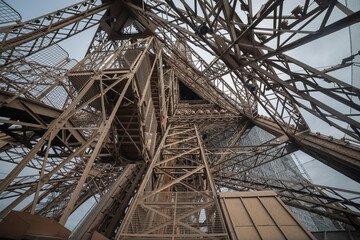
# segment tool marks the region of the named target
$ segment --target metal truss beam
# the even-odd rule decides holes
[[[128,165],[121,175],[113,184],[105,195],[101,199],[94,209],[87,216],[76,229],[70,239],[81,239],[90,238],[94,230],[94,229],[105,236],[109,238],[115,234],[116,230],[123,219],[125,215],[125,210],[129,207],[129,203],[140,183],[142,177],[146,170],[147,164],[137,165]]]
[[[358,13],[352,14],[327,27],[327,20],[333,13],[333,4],[323,4],[311,11],[307,12],[301,8],[299,18],[289,25],[281,24],[282,16],[283,1],[268,2],[258,13],[249,12],[249,22],[247,26],[225,0],[221,5],[211,2],[198,2],[202,14],[196,13],[187,3],[178,3],[168,0],[167,4],[149,5],[146,10],[138,13],[144,14],[155,22],[160,22],[169,33],[174,30],[166,26],[173,22],[177,23],[177,30],[182,32],[190,40],[197,43],[201,48],[202,44],[210,47],[211,51],[205,47],[202,49],[218,56],[210,65],[202,71],[203,74],[212,69],[216,70],[215,63],[222,60],[229,70],[225,70],[224,74],[234,74],[237,78],[237,85],[254,86],[251,94],[268,113],[286,134],[293,135],[307,129],[306,123],[297,108],[300,107],[305,109],[352,137],[359,139],[358,123],[350,116],[334,109],[316,98],[314,93],[307,90],[306,84],[315,84],[317,92],[324,94],[332,100],[349,106],[357,110],[357,104],[351,100],[351,96],[357,96],[359,90],[352,86],[347,86],[345,91],[343,86],[345,83],[326,74],[315,70],[298,61],[291,61],[290,57],[283,55],[281,51],[277,54],[277,58],[270,61],[262,61],[261,57],[266,55],[266,51],[272,51],[263,43],[264,35],[256,31],[258,23],[267,19],[273,19],[277,31],[273,31],[277,38],[278,44],[277,50],[281,48],[280,35],[296,27],[303,28],[315,19],[323,21],[316,37],[320,37],[353,24],[359,20]],[[293,74],[294,67],[301,67],[306,72],[311,72],[311,83],[303,81],[306,85],[294,84],[302,79],[301,74]],[[274,68],[280,69],[274,66],[276,61],[284,62],[283,58],[289,63],[284,63],[282,72],[287,75],[289,79],[280,78],[276,73]],[[191,34],[188,29],[195,29],[205,22],[209,35]],[[298,41],[302,44],[317,39],[310,33],[302,39],[287,44],[299,46]],[[349,124],[353,128],[350,130],[346,129],[337,124],[339,120]],[[300,31],[294,32],[283,44],[287,42],[297,34],[307,34]],[[285,117],[290,120],[286,124],[294,124],[296,128],[290,129],[284,122]],[[338,91],[332,87],[331,83],[338,84],[342,90]],[[241,51],[245,56],[249,55],[248,59],[236,57]],[[218,33],[220,29],[229,33],[226,37]],[[326,87],[320,84],[324,80],[331,84]],[[168,11],[172,12],[166,16],[160,14]],[[328,11],[324,17],[319,15],[324,11]],[[303,104],[304,99],[309,104]],[[218,16],[222,13],[224,18]],[[136,7],[128,5],[132,8],[136,9]],[[157,17],[153,13],[159,13]],[[334,29],[334,25],[339,26]],[[272,99],[277,99],[275,103]]]
[[[348,142],[348,141],[336,139],[330,136],[326,136],[319,133],[304,132],[302,133],[291,137],[291,141],[299,147],[299,149],[322,162],[358,182],[360,182],[359,174],[360,168],[360,157],[359,153],[360,151],[359,147]],[[253,120],[254,124],[277,136],[282,136],[282,131],[270,118],[259,117]]]
[[[0,36],[1,43],[0,48],[2,53],[0,58],[2,67],[6,66],[14,62],[29,56],[47,47],[57,43],[87,29],[99,23],[102,16],[101,12],[107,9],[110,5],[111,1],[104,1],[103,3],[99,0],[86,0],[68,7],[17,25],[0,29],[1,35]]]
[[[136,101],[129,99],[131,95],[139,99],[146,93],[138,89],[138,85],[141,80],[138,71],[141,65],[143,72],[145,59],[149,57],[149,51],[153,38],[148,38],[136,42],[124,41],[121,47],[105,53],[95,51],[67,73],[66,77],[72,86],[75,93],[71,103],[63,110],[52,108],[37,101],[20,97],[12,98],[12,94],[5,94],[2,107],[15,112],[23,112],[12,116],[10,112],[3,112],[9,115],[11,120],[3,119],[3,128],[8,124],[32,128],[26,131],[29,135],[33,131],[36,135],[30,138],[32,146],[28,146],[31,150],[23,148],[24,143],[18,134],[22,130],[17,127],[12,130],[4,130],[9,136],[16,139],[10,141],[11,147],[4,146],[3,149],[9,158],[9,162],[16,164],[14,169],[1,181],[2,190],[1,199],[11,198],[16,200],[1,212],[2,217],[33,193],[35,193],[34,200],[23,210],[42,215],[51,216],[64,224],[70,214],[89,198],[98,195],[102,196],[107,190],[107,185],[116,179],[118,173],[122,170],[121,163],[125,161],[112,146],[120,140],[119,134],[124,135],[131,140],[129,144],[134,145],[134,133],[129,134],[130,130],[123,125],[124,119],[120,112],[125,110]],[[152,151],[145,149],[145,137],[139,141],[139,146],[132,146],[140,151],[135,154],[146,162]],[[139,105],[135,110],[139,110],[136,115],[143,115],[143,136],[145,131],[151,131],[155,123],[144,122],[151,119],[141,110],[143,106]],[[33,168],[39,170],[41,175],[24,175],[18,177],[19,172]],[[128,49],[137,50],[136,54],[130,55],[125,63],[118,60],[118,56],[124,56]],[[93,67],[96,63],[101,64],[100,73],[95,75]],[[45,207],[40,207],[39,202],[45,203]],[[104,43],[98,50],[103,50]],[[119,65],[126,66],[119,70]],[[93,69],[87,73],[85,69]],[[110,158],[114,163],[108,162]],[[84,75],[87,81],[83,81]]]
[[[73,239],[90,238],[94,230],[115,239],[178,237],[193,238],[228,239],[217,198],[217,192],[224,188],[242,191],[270,189],[276,191],[286,204],[359,228],[359,192],[311,184],[307,181],[292,181],[253,175],[261,167],[297,150],[301,150],[360,183],[360,160],[360,126],[356,118],[360,113],[358,98],[360,90],[343,80],[330,76],[329,72],[351,66],[354,54],[337,66],[321,71],[283,53],[360,22],[360,16],[335,1],[299,2],[291,12],[283,0],[267,1],[255,13],[253,1],[198,0],[191,4],[185,1],[111,1],[87,0],[38,18],[6,27],[0,28],[0,111],[0,161],[14,166],[0,183],[0,200],[13,201],[0,212],[2,218],[22,202],[27,204],[22,211],[53,218],[63,225],[74,211],[93,196],[98,203],[73,234]],[[56,44],[96,25],[98,29],[83,60],[79,62],[70,59],[68,54]],[[352,138],[354,143],[311,132],[299,109],[304,109]],[[259,144],[243,145],[253,126],[260,127],[275,136]],[[198,101],[182,101],[178,82],[183,83],[202,99]],[[337,6],[346,16],[330,24]],[[316,29],[308,30],[308,25],[319,23]],[[329,102],[335,102],[345,108],[335,108]],[[270,118],[259,115],[260,107]],[[345,109],[351,108],[351,115]],[[347,194],[356,195],[351,199]]]
[[[216,192],[215,186],[211,176],[209,165],[207,161],[204,148],[196,125],[186,124],[178,124],[174,125],[169,125],[141,185],[125,218],[116,236],[116,239],[122,238],[125,239],[137,237],[141,237],[156,238],[174,236],[197,237],[219,239],[227,239],[227,234],[224,227],[222,218],[217,201],[215,200]],[[194,219],[199,217],[199,211],[204,211],[208,214],[215,215],[214,219],[208,219],[203,224],[199,222],[193,223]],[[199,224],[207,226],[208,230],[204,232],[203,230],[199,229]],[[161,152],[167,152],[172,154],[160,157]],[[191,150],[184,150],[183,147],[186,147]],[[164,208],[159,208],[162,204]],[[191,217],[192,221],[188,221]]]

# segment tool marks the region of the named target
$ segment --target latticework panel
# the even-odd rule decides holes
[[[5,1],[1,0],[0,3],[0,24],[10,23],[13,22],[17,22],[21,20],[21,18],[20,14],[6,3]]]
[[[131,239],[135,237],[138,239],[227,239],[227,235],[224,231],[224,224],[217,211],[215,202],[217,200],[211,197],[211,192],[160,192],[147,198],[145,191],[143,200],[137,206],[130,223],[125,232],[121,235],[125,237],[124,239]]]

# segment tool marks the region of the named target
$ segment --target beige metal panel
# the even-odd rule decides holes
[[[255,227],[236,227],[235,230],[237,238],[232,237],[232,239],[245,240],[256,240],[260,239],[259,236],[258,232],[256,231]]]
[[[287,226],[283,228],[283,230],[286,236],[291,236],[287,239],[298,240],[307,239],[317,239],[311,235],[311,238],[309,236],[310,233],[308,234],[301,229],[300,227],[296,226]]]
[[[308,230],[304,227],[281,201],[273,191],[254,191],[252,192],[236,192],[220,193],[220,199],[221,205],[229,231],[233,239],[264,239],[269,240],[274,239],[315,239]]]
[[[279,225],[296,225],[296,221],[291,217],[285,209],[281,207],[279,202],[278,201],[274,201],[272,198],[261,198],[261,200],[263,204],[269,213]]]
[[[261,196],[275,196],[277,195],[276,192],[272,191],[248,191],[244,192],[226,192],[220,193],[220,197],[225,198],[233,198],[242,197],[240,198],[249,197],[256,197],[260,196],[259,193],[261,193]]]
[[[260,239],[273,240],[280,240],[291,239],[293,238],[289,238],[282,233],[277,226],[272,225],[268,226],[266,225],[262,225],[257,227],[261,237]],[[304,239],[309,239],[307,238],[301,238]]]
[[[252,219],[255,225],[260,225],[260,226],[273,224],[273,222],[271,218],[264,207],[261,204],[257,198],[253,197],[249,198],[240,198],[239,201],[242,201],[249,215]]]
[[[248,215],[244,215],[242,214],[246,212],[244,205],[239,202],[239,199],[233,198],[228,198],[225,203],[227,208],[230,209],[231,209],[230,216],[234,224],[236,224],[236,226],[251,226],[253,225]]]

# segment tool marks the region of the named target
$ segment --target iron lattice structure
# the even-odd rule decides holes
[[[337,78],[331,73],[354,66],[357,53],[349,56],[336,66],[319,70],[284,53],[296,49],[348,27],[355,26],[360,20],[360,12],[355,12],[336,0],[295,1],[273,0],[258,2],[247,0],[180,1],[164,0],[127,1],[123,0],[86,0],[43,16],[24,22],[16,11],[2,1],[0,39],[1,58],[0,107],[0,156],[3,174],[0,185],[1,218],[17,207],[22,205],[22,211],[52,218],[64,225],[71,214],[89,199],[94,198],[98,202],[74,233],[73,239],[89,238],[94,229],[109,238],[197,238],[228,239],[216,195],[218,191],[230,190],[241,191],[272,189],[287,205],[323,216],[346,229],[359,229],[359,202],[360,192],[313,184],[304,178],[295,180],[267,177],[256,173],[259,168],[296,151],[302,151],[356,181],[360,182],[360,142],[359,103],[360,89],[343,79]],[[93,26],[98,27],[84,59],[79,62],[73,59],[57,44]],[[338,130],[346,137],[340,139],[312,132],[303,116],[305,112]],[[254,126],[271,133],[271,139],[262,143],[249,146],[242,143]],[[190,92],[195,98],[184,99],[183,92]]]

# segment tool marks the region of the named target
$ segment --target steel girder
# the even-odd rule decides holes
[[[291,137],[292,142],[297,145],[297,148],[303,151],[329,166],[351,178],[356,181],[360,181],[358,173],[360,169],[359,148],[355,145],[350,144],[345,138],[340,140],[336,139],[331,136],[327,136],[319,133],[305,132]],[[283,133],[276,123],[274,123],[270,118],[259,117],[253,121],[256,125],[277,136],[281,136]]]
[[[140,148],[145,145],[145,139],[141,139],[149,129],[132,124],[139,121],[143,127],[148,116],[156,116],[160,135],[166,128],[168,116],[171,123],[199,123],[196,139],[210,145],[205,148],[202,156],[210,158],[209,175],[216,175],[215,187],[224,186],[235,189],[275,189],[287,204],[358,227],[358,213],[347,208],[341,209],[342,205],[359,207],[356,203],[338,194],[338,189],[285,180],[251,176],[246,173],[299,149],[358,181],[359,161],[359,148],[346,141],[311,133],[299,109],[304,109],[354,138],[357,144],[359,138],[358,123],[353,115],[342,112],[314,97],[316,92],[355,110],[355,115],[360,110],[356,98],[360,94],[358,89],[327,74],[331,70],[351,66],[348,60],[336,67],[320,71],[283,53],[344,28],[359,21],[359,13],[355,13],[335,1],[316,1],[311,7],[308,1],[304,1],[303,8],[296,8],[290,13],[284,6],[285,1],[267,1],[257,13],[253,12],[252,1],[195,1],[195,6],[169,1],[145,1],[143,6],[125,1],[85,1],[22,24],[2,29],[2,45],[1,88],[9,93],[2,94],[1,107],[12,108],[27,114],[28,118],[1,118],[2,128],[2,160],[18,164],[12,173],[0,183],[3,188],[2,199],[16,199],[1,212],[2,217],[22,201],[35,192],[35,199],[22,210],[52,217],[65,223],[69,214],[92,196],[100,198],[120,174],[128,159],[119,153],[119,146],[127,144],[132,145],[148,159],[152,155]],[[106,94],[114,91],[116,85],[110,86],[105,83],[125,74],[129,80],[141,64],[135,59],[132,71],[126,73],[118,69],[121,63],[114,63],[111,71],[100,71],[99,66],[115,54],[121,62],[125,55],[120,49],[124,46],[130,49],[138,43],[139,49],[147,48],[152,68],[146,82],[152,97],[150,102],[134,81],[129,84],[136,97],[131,100],[127,94],[119,107],[132,106],[140,110],[123,119],[114,116],[112,125],[107,117],[117,110]],[[60,48],[55,44],[97,24],[101,24],[89,48],[87,57],[73,68],[76,62],[68,59],[66,53],[58,54],[61,58],[39,62],[46,54],[47,49]],[[194,115],[188,114],[189,109],[182,111],[183,115],[175,114],[180,107],[177,84],[179,80],[207,101],[226,110],[225,114]],[[275,135],[274,139],[257,146],[238,146],[239,141],[246,137],[253,123]],[[97,100],[89,98],[83,84],[76,85],[84,75],[101,76]],[[155,169],[154,173],[169,181],[177,178],[177,169],[170,173],[168,168]],[[215,144],[211,139],[216,135],[220,135],[233,128],[233,133],[218,139],[218,144],[228,137],[234,141],[225,146]],[[335,8],[340,8],[347,16],[331,24],[327,24]],[[59,103],[51,101],[60,85],[67,97]],[[122,165],[97,164],[98,159],[111,159],[121,159]],[[14,178],[24,167],[36,169],[37,173]],[[201,49],[215,56],[212,62],[205,59],[196,50]],[[195,134],[174,141],[178,144],[189,143],[195,139]],[[316,20],[321,22],[319,29],[309,31],[304,28]],[[200,26],[206,26],[209,32],[205,35],[194,31]],[[272,119],[259,116],[258,103]],[[149,34],[156,36],[152,43],[141,45]],[[245,22],[238,10],[239,6],[249,15]],[[173,150],[168,144],[168,152],[163,155],[173,155],[182,149]],[[215,134],[209,134],[216,124],[222,129]],[[262,27],[261,22],[271,21],[273,27]],[[324,190],[337,193],[335,197],[322,194]],[[132,133],[134,129],[141,132],[139,141]],[[128,200],[133,196],[132,192],[120,195]],[[99,132],[100,141],[89,136]],[[349,124],[351,129],[344,128],[339,122]],[[275,47],[268,47],[271,40],[275,40]],[[94,111],[94,106],[100,106],[101,112]],[[187,182],[183,182],[182,187],[191,187]],[[238,123],[250,119],[251,124]],[[36,147],[30,151],[26,148],[31,145]],[[120,212],[116,218],[123,219]],[[77,114],[71,107],[77,107]],[[307,36],[298,38],[301,33]],[[127,12],[126,16],[118,12]],[[115,220],[111,224],[120,224]],[[109,236],[115,232],[109,230]],[[130,35],[133,39],[126,41]],[[151,103],[155,108],[152,112]]]
[[[228,235],[226,231],[218,203],[216,199],[216,191],[209,165],[197,126],[192,124],[176,124],[169,125],[140,187],[116,236],[116,239],[125,239],[145,237],[152,239],[164,238],[180,236],[187,238],[201,238],[228,239]],[[202,211],[207,216],[205,222],[201,215]]]
[[[263,19],[270,19],[276,23],[277,30],[273,31],[279,49],[297,34],[308,34],[303,41],[298,40],[294,41],[294,47],[307,43],[311,40],[313,35],[320,37],[355,23],[359,20],[358,13],[347,12],[348,16],[326,27],[327,20],[332,13],[334,4],[322,4],[307,13],[308,7],[304,7],[303,17],[294,17],[294,22],[285,28],[281,24],[283,13],[278,13],[282,7],[282,1],[265,4],[261,11],[254,15],[255,21],[246,25],[226,1],[218,3],[198,1],[199,8],[197,15],[187,3],[175,3],[167,1],[160,4],[153,5],[150,1],[145,11],[141,11],[135,4],[127,4],[137,14],[148,17],[151,21],[159,24],[164,30],[159,29],[158,37],[163,36],[162,31],[173,35],[175,39],[185,38],[196,46],[217,56],[209,65],[202,68],[202,75],[217,72],[213,78],[220,76],[230,75],[234,81],[234,90],[246,99],[255,98],[260,105],[264,108],[282,132],[291,138],[300,140],[299,133],[307,136],[308,127],[297,107],[305,109],[326,122],[342,131],[357,142],[359,138],[357,127],[359,122],[354,119],[358,114],[349,115],[342,113],[323,102],[318,100],[340,102],[351,108],[356,112],[359,106],[356,100],[359,89],[314,68],[284,54],[280,51],[275,58],[260,60],[255,63],[256,56],[266,56],[266,51],[272,51],[258,32],[256,26]],[[324,162],[337,170],[358,181],[357,174],[359,170],[357,154],[351,154],[356,160],[349,161],[339,153],[335,158]],[[314,149],[308,144],[302,146],[302,150],[315,157],[323,159],[327,154],[328,149],[322,152],[321,148]],[[241,113],[258,123],[262,121],[248,104],[244,104]],[[316,33],[302,32],[301,29],[316,19],[323,21]],[[206,35],[195,34],[191,31],[204,22],[211,27]],[[247,88],[241,89],[237,86],[246,86],[251,82],[257,90],[250,92]],[[291,32],[291,36],[287,39],[280,42],[280,35],[286,32]],[[295,67],[303,69],[305,74],[292,73]],[[313,97],[318,93],[322,93],[330,98]],[[351,129],[345,128],[339,121],[350,125]],[[162,40],[169,49],[167,40],[164,36]],[[318,16],[324,11],[328,11],[325,16]],[[288,78],[279,77],[279,71]],[[223,60],[222,68],[217,65]],[[234,21],[229,21],[229,13]],[[241,3],[243,7],[248,8],[245,3]],[[291,30],[297,26],[300,30]],[[232,40],[225,39],[230,36]],[[359,151],[355,146],[355,152]],[[250,93],[251,98],[247,97]]]
[[[127,159],[123,156],[119,156],[113,144],[119,141],[123,144],[132,145],[140,151],[137,155],[145,158],[149,156],[142,147],[144,143],[137,143],[133,139],[134,133],[129,134],[129,129],[123,129],[125,116],[118,116],[118,108],[129,108],[134,102],[131,98],[132,92],[140,93],[134,97],[139,98],[145,93],[137,91],[134,77],[143,61],[147,57],[152,38],[136,42],[124,41],[123,46],[112,51],[108,50],[100,53],[95,51],[85,59],[67,73],[66,77],[73,88],[69,90],[74,94],[70,104],[63,110],[59,110],[33,100],[23,98],[9,94],[4,94],[3,109],[7,109],[3,116],[3,133],[8,135],[8,140],[2,145],[3,155],[1,160],[16,164],[14,169],[2,181],[2,199],[14,199],[10,205],[2,211],[1,216],[5,215],[24,199],[35,192],[34,203],[24,209],[34,213],[53,217],[65,222],[68,215],[89,198],[93,196],[99,197],[107,190],[106,186],[116,179],[122,168],[121,163]],[[142,49],[134,55],[134,59],[118,60],[117,56],[122,55],[129,49]],[[94,65],[96,61],[100,62],[107,61],[102,66],[104,70],[97,68],[102,72],[98,74],[94,73]],[[29,173],[31,168],[35,169],[40,172],[40,176]],[[27,140],[26,136],[17,135],[21,131],[25,131],[31,138]],[[27,172],[20,177],[17,176],[24,168]],[[37,203],[41,202],[46,206],[40,209]],[[118,159],[112,163],[109,158]],[[120,66],[124,66],[123,70],[118,70]],[[97,87],[102,89],[96,92]],[[24,144],[25,139],[29,144]],[[92,72],[86,72],[88,68]]]
[[[159,4],[154,4],[150,2],[145,11],[141,11],[134,5],[128,4],[137,14],[144,15],[164,28],[169,32],[186,38],[204,50],[216,56],[209,66],[203,70],[203,74],[212,69],[218,70],[217,64],[221,59],[228,69],[223,69],[224,75],[232,73],[237,76],[235,85],[247,86],[251,83],[255,88],[251,94],[286,134],[293,135],[308,128],[298,109],[300,107],[306,110],[347,134],[355,139],[359,139],[358,122],[349,115],[342,113],[316,98],[314,92],[321,93],[333,101],[343,104],[358,111],[358,105],[353,97],[358,96],[359,89],[283,54],[287,48],[281,50],[281,45],[288,42],[297,34],[309,34],[303,39],[297,40],[287,44],[296,47],[309,42],[327,34],[349,26],[359,21],[359,13],[353,13],[330,25],[326,25],[328,19],[332,12],[335,2],[331,1],[327,4],[321,4],[308,12],[308,1],[298,17],[294,17],[293,23],[285,27],[282,23],[282,11],[283,1],[266,2],[258,13],[249,12],[251,1],[247,4],[241,3],[242,7],[249,13],[248,23],[244,22],[237,14],[233,7],[226,1],[216,2],[209,2],[197,1],[195,5],[199,5],[197,13],[186,3],[175,3],[170,0]],[[257,32],[257,25],[266,19],[272,19],[275,25],[273,31],[278,43],[278,48],[273,51],[267,46],[262,34]],[[312,33],[300,30],[315,19],[322,22],[320,28]],[[209,28],[208,34],[202,35],[191,32],[203,23]],[[289,38],[280,42],[280,35],[286,32],[293,33]],[[338,124],[338,120],[351,125],[351,130],[345,128]],[[305,75],[292,73],[296,67],[304,70]],[[285,127],[284,123],[296,125],[293,129]],[[266,55],[266,51],[276,55],[276,59]],[[287,77],[279,77],[277,70]],[[318,16],[324,11],[328,11],[324,16]],[[238,92],[244,96],[244,92]],[[284,122],[285,117],[288,121]]]
[[[102,16],[101,12],[107,9],[110,5],[110,1],[90,0],[86,0],[68,7],[34,19],[18,24],[2,28],[0,37],[1,41],[0,50],[1,48],[1,61],[2,67],[27,57],[45,48],[55,44],[72,36],[93,26],[98,24]]]

